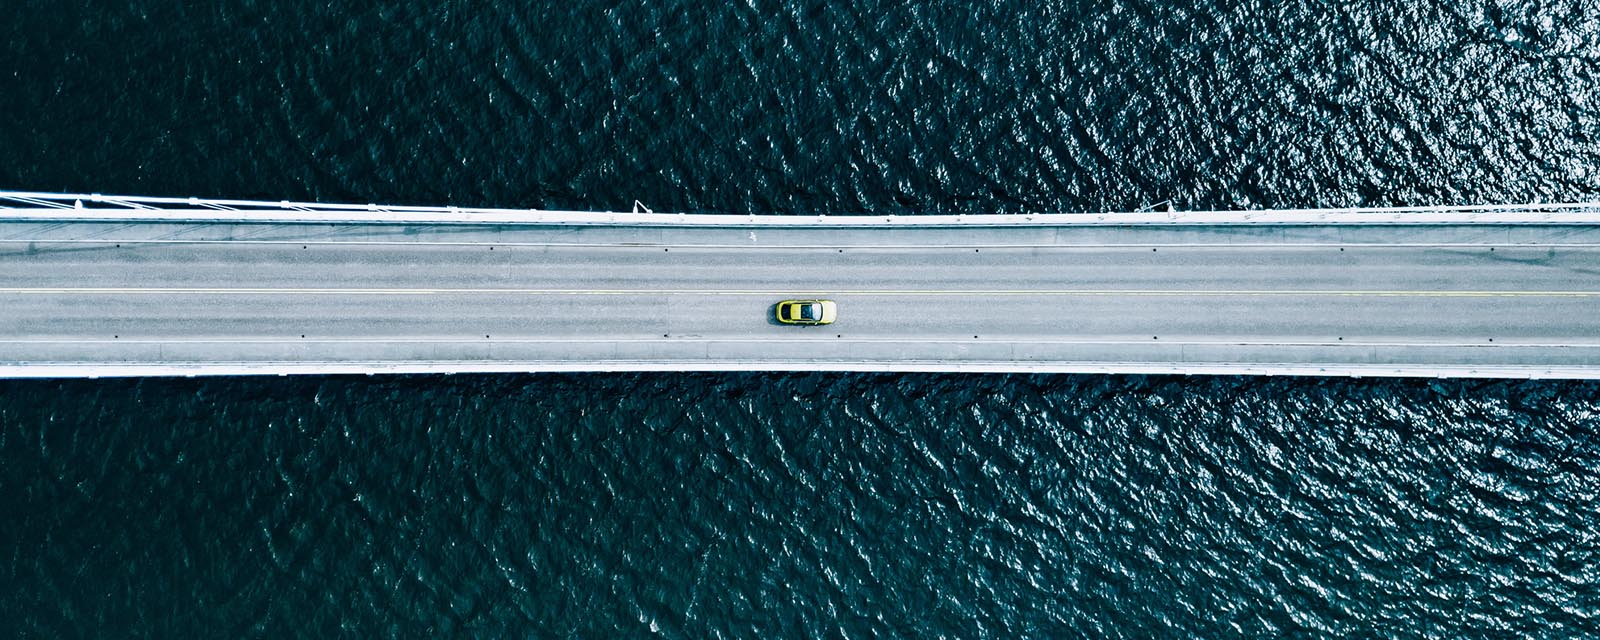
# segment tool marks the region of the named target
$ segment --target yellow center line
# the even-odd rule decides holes
[[[1564,290],[1330,290],[1308,289],[1257,290],[1151,289],[973,289],[967,290],[945,289],[915,290],[911,289],[765,290],[733,289],[546,289],[524,288],[211,288],[25,287],[0,287],[0,294],[44,295],[55,294],[91,295],[305,295],[408,296],[483,294],[510,295],[621,296],[682,295],[725,296],[825,297],[842,296],[1207,296],[1214,297],[1289,296],[1456,297],[1600,297],[1600,291]]]

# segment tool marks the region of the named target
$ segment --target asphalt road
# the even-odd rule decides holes
[[[1600,248],[1587,246],[1372,246],[1229,244],[1192,246],[770,247],[293,242],[197,242],[0,242],[0,366],[78,365],[337,364],[428,363],[523,363],[505,368],[619,368],[618,363],[660,368],[853,368],[865,363],[1024,364],[1038,370],[1096,370],[1127,363],[1277,366],[1592,368],[1600,368]],[[836,299],[840,320],[829,327],[785,327],[772,321],[771,307],[781,299],[809,297]]]

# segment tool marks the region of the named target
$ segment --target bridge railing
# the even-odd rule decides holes
[[[96,194],[0,191],[0,209],[36,208],[51,209],[88,209],[183,210],[207,209],[223,211],[361,211],[399,213],[510,212],[525,213],[537,210],[441,206],[403,206],[368,204],[293,202],[289,201],[257,201],[253,200],[133,196]]]
[[[0,191],[0,209],[196,210],[205,209],[220,211],[290,211],[311,212],[322,211],[449,214],[454,213],[536,213],[544,210],[483,207],[426,206],[243,200],[235,199],[188,198],[14,191]],[[1289,213],[1298,214],[1327,214],[1350,213],[1373,214],[1482,213],[1570,213],[1600,214],[1600,202],[1569,202],[1559,203],[1484,204],[1478,205],[1383,207],[1348,207],[1211,211],[1197,210],[1164,212],[1176,214],[1212,213],[1251,214]],[[1104,215],[1110,212],[1072,212],[1065,215]],[[1134,213],[1160,213],[1143,209]],[[627,212],[596,211],[592,213],[623,213]],[[1039,213],[1033,215],[1062,215]]]
[[[1557,225],[1600,226],[1600,203],[1536,203],[1491,205],[1204,211],[1142,211],[1099,213],[1071,213],[876,215],[718,214],[656,213],[597,211],[566,211],[440,206],[418,206],[160,197],[9,191],[0,191],[0,222],[64,222],[169,223],[479,225],[718,227],[837,229],[1014,227],[1059,226],[1298,226],[1353,225],[1405,226],[1426,225]]]

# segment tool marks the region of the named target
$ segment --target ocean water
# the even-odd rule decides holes
[[[697,638],[1596,637],[1600,631],[1600,385],[1590,383],[1109,376],[656,374],[0,381],[0,634],[9,637],[646,637]],[[732,2],[56,2],[13,0],[0,24],[0,188],[184,196],[625,210],[637,199],[658,211],[895,214],[1127,210],[1164,202],[1186,209],[1596,200],[1600,181],[1600,5],[1590,0],[1499,2]]]

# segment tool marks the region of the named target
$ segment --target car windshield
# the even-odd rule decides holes
[[[815,312],[817,305],[811,304],[800,305],[800,318],[807,320],[813,320],[817,319]]]

